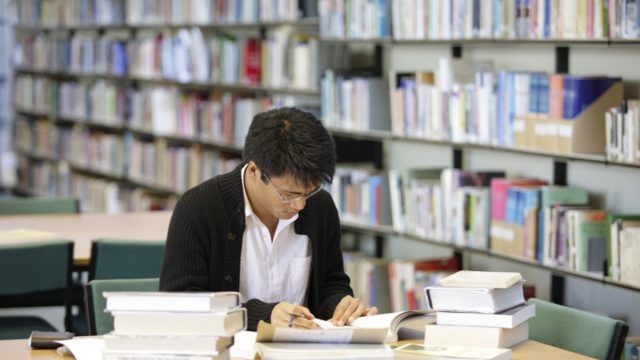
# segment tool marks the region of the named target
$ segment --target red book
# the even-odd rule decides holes
[[[423,271],[421,272],[434,271],[456,271],[460,270],[460,266],[458,257],[454,256],[448,258],[431,259],[414,263],[415,272]]]
[[[250,84],[261,84],[261,45],[259,39],[247,39],[245,43],[244,52],[244,59],[245,57],[244,66],[244,82]]]

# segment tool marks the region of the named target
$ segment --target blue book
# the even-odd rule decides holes
[[[539,74],[538,81],[538,112],[542,114],[549,114],[550,109],[549,98],[549,78],[548,74]]]
[[[369,224],[380,224],[381,220],[378,215],[381,204],[379,198],[376,202],[376,193],[381,194],[382,178],[378,175],[371,175],[369,178],[369,209],[362,209],[364,210],[368,210],[369,216]]]
[[[376,8],[378,13],[377,17],[379,22],[379,27],[380,31],[379,36],[384,38],[390,36],[389,26],[389,22],[387,16],[388,13],[390,13],[390,10],[388,6],[389,3],[385,0],[377,0]]]
[[[538,84],[539,78],[538,74],[533,73],[528,75],[530,77],[529,88],[529,105],[528,105],[530,113],[538,113],[539,111],[538,102],[539,104],[539,91]]]
[[[404,117],[403,122],[406,130],[411,131],[415,130],[414,122],[415,120],[414,111],[416,107],[416,79],[406,77],[401,79],[401,87],[403,91],[404,109]]]
[[[563,80],[563,119],[574,119],[594,102],[614,84],[621,81],[621,78],[601,77],[587,77],[566,75]]]
[[[481,27],[481,7],[482,5],[480,0],[473,0],[473,4],[472,8],[473,14],[472,21],[473,19],[472,31],[474,36],[476,36],[480,33]]]
[[[551,10],[550,1],[552,0],[543,0],[544,2],[544,38],[546,39],[550,38],[551,34],[550,24],[551,20]]]
[[[509,188],[507,192],[507,197],[505,215],[505,222],[511,224],[515,224],[517,216],[516,214],[518,206],[518,196],[519,190],[515,188]]]
[[[525,214],[527,210],[533,207],[537,207],[538,205],[539,189],[534,188],[532,189],[520,189],[521,200],[519,203],[521,206],[518,212],[518,217],[517,221],[519,225],[524,226],[525,224]]]
[[[506,130],[505,134],[504,145],[509,146],[513,145],[513,123],[515,115],[515,73],[509,72],[507,75],[507,92],[508,100],[506,124],[505,125]]]
[[[494,0],[493,9],[493,24],[492,34],[499,34],[500,26],[501,26],[500,22],[501,18],[501,12],[500,12],[502,0]]]
[[[498,145],[504,145],[504,132],[505,116],[506,112],[505,107],[506,92],[507,74],[504,70],[499,73],[497,85],[497,114],[496,135]]]

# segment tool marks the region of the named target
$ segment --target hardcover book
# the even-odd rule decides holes
[[[471,312],[493,314],[501,312],[523,304],[524,304],[523,283],[520,282],[508,288],[502,289],[493,289],[477,287],[471,288],[426,287],[425,291],[428,307],[438,311],[467,312]]]
[[[506,328],[513,328],[535,316],[535,305],[531,304],[529,305],[523,305],[495,314],[468,313],[454,312],[447,312],[441,311],[436,313],[436,323],[440,325],[480,326]]]
[[[196,293],[174,292],[103,292],[106,299],[106,311],[141,311],[152,312],[157,311],[190,312],[225,311],[239,307],[241,305],[240,294],[237,292],[208,292]]]

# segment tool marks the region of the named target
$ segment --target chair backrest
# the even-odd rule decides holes
[[[599,359],[620,359],[628,329],[628,325],[618,320],[576,309],[533,298],[528,301],[536,306],[536,316],[529,321],[530,331],[529,339]]]
[[[73,263],[73,242],[66,240],[48,240],[42,241],[0,245],[0,307],[22,307],[65,305],[65,325],[70,329],[71,321],[71,275]]]
[[[31,197],[29,198],[12,198],[0,200],[0,215],[18,215],[41,214],[66,214],[79,213],[79,202],[77,198],[69,197]]]
[[[113,319],[111,315],[105,312],[106,300],[102,294],[106,291],[158,291],[159,287],[159,278],[150,278],[148,279],[120,279],[98,280],[93,280],[88,283],[86,289],[87,311],[88,309],[87,319],[89,319],[89,327],[90,335],[102,335],[113,330]]]
[[[92,242],[89,276],[89,280],[98,279],[121,279],[152,278],[159,277],[162,263],[165,244],[165,240],[151,241],[129,240],[124,240],[104,239],[97,239]]]

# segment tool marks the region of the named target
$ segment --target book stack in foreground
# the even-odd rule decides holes
[[[236,292],[198,293],[134,292],[105,292],[106,302],[106,311],[113,315],[114,331],[105,335],[104,360],[141,360],[152,359],[175,360],[218,360],[230,358],[229,349],[233,344],[233,338],[235,334],[245,329],[247,325],[246,309],[241,308],[240,294]]]
[[[425,345],[502,348],[510,348],[523,341],[527,340],[529,332],[528,320],[535,315],[535,306],[525,304],[522,276],[518,273],[485,272],[475,271],[461,271],[441,280],[441,287],[429,287],[425,289],[428,307],[437,310],[436,325],[427,325],[425,331]]]

